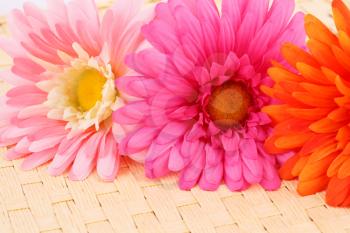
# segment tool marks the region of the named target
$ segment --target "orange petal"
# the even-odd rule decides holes
[[[295,74],[291,72],[286,69],[285,69],[278,67],[273,67],[269,69],[268,68],[268,73],[271,78],[277,83],[278,83],[281,81],[302,81],[302,77]]]
[[[350,157],[349,155],[338,155],[333,161],[330,165],[327,171],[327,175],[330,177],[334,176],[338,174],[339,169],[345,161],[347,161]]]
[[[336,122],[345,121],[348,119],[349,119],[349,110],[348,110],[345,108],[338,108],[332,111],[332,112],[328,114],[327,118],[331,120]]]
[[[292,174],[292,171],[295,165],[299,159],[299,155],[294,155],[285,162],[281,168],[280,167],[279,173],[282,179],[287,180],[291,180],[297,177]]]
[[[291,94],[296,100],[300,101],[300,102],[312,107],[321,107],[328,108],[336,105],[333,99],[330,99],[320,98],[311,94],[307,92],[295,92]]]
[[[274,130],[275,134],[282,135],[287,135],[292,133],[311,132],[308,128],[312,121],[300,120],[301,119],[291,118],[287,120],[279,123],[276,125],[275,126]]]
[[[340,93],[341,93],[346,96],[350,97],[350,83],[344,80],[339,76],[338,76],[335,78],[335,82],[336,86]]]
[[[348,33],[350,32],[349,27],[350,17],[350,13],[348,9],[344,3],[340,0],[335,0],[332,2],[333,12],[333,17],[338,31],[342,30]]]
[[[335,158],[336,155],[334,154],[330,154],[327,156],[323,156],[324,158],[315,162],[316,161],[311,161],[311,159],[310,158],[304,168],[299,175],[299,180],[302,181],[306,181],[311,180],[317,178],[321,176],[326,176],[329,166]]]
[[[350,177],[349,177],[345,179],[340,179],[336,177],[332,177],[330,180],[327,190],[326,195],[326,203],[332,206],[343,206],[345,201],[346,200],[347,200],[350,195]]]
[[[264,144],[264,148],[268,153],[273,154],[279,154],[284,153],[288,150],[280,149],[282,148],[277,148],[275,145],[275,141],[279,136],[274,135],[269,137],[265,140]]]
[[[314,123],[309,126],[309,129],[316,133],[331,133],[336,132],[342,127],[347,124],[347,121],[336,122],[331,120],[328,118],[324,118]]]
[[[305,63],[298,62],[296,65],[297,70],[299,71],[304,78],[305,80],[303,81],[305,81],[317,84],[323,84],[327,85],[332,84],[334,83],[330,81],[329,80],[321,71],[321,70],[309,65]]]
[[[348,143],[343,150],[340,155],[350,155],[350,143]]]
[[[280,68],[285,69],[285,66],[278,62],[274,60],[272,60],[271,63],[273,67],[277,67]]]
[[[320,147],[311,154],[309,159],[309,163],[316,163],[323,160],[327,157],[327,158],[332,157],[332,162],[339,153],[337,150],[337,145],[336,143],[328,145]]]
[[[321,65],[329,68],[333,70],[339,74],[346,74],[346,71],[342,66],[337,60],[332,51],[331,48],[324,44],[318,41],[311,39],[307,42],[307,46],[310,50],[312,54],[315,58]]]
[[[338,141],[337,146],[337,150],[341,151],[346,147],[347,143],[346,141]]]
[[[348,71],[350,71],[350,56],[349,56],[341,49],[337,46],[334,45],[331,47],[334,55],[339,63]]]
[[[338,171],[338,178],[343,179],[347,177],[350,177],[350,159],[348,156],[348,159],[343,162]]]
[[[332,44],[336,45],[338,44],[338,40],[336,36],[319,20],[314,16],[309,14],[305,16],[305,29],[309,38],[311,38],[319,41],[323,43],[331,45]]]
[[[280,122],[286,120],[290,118],[290,115],[288,114],[286,114],[287,105],[271,105],[262,108],[262,112],[263,112],[267,113],[274,122]]]
[[[329,181],[329,178],[326,176],[322,176],[311,180],[305,181],[299,181],[299,183],[297,189],[298,193],[303,196],[314,194],[321,191],[325,190]]]
[[[306,89],[304,89],[300,86],[299,82],[287,81],[282,81],[278,83],[286,92],[290,93],[299,91],[303,91]]]
[[[286,110],[288,114],[300,119],[310,120],[310,121],[314,120],[318,120],[326,116],[331,110],[328,108],[312,108],[308,109],[294,108],[289,108]]]
[[[348,195],[344,200],[342,204],[341,203],[340,207],[349,207],[350,205],[350,195]]]
[[[341,46],[344,51],[348,54],[350,54],[350,37],[343,31],[339,31],[338,35],[338,39]]]
[[[308,64],[309,66],[318,67],[319,67],[319,63],[308,53],[302,49],[290,43],[287,43],[283,45],[281,51],[283,56],[288,62],[291,66],[292,65],[295,69],[298,62]]]
[[[299,176],[299,175],[304,168],[308,161],[309,157],[310,156],[307,156],[301,155],[299,159],[295,165],[291,173],[293,174],[291,175]]]
[[[274,95],[274,89],[270,87],[263,85],[261,87],[260,85],[260,90],[265,94],[268,96],[273,97]]]
[[[300,101],[296,98],[293,96],[293,92],[292,95],[283,90],[276,90],[275,88],[274,97],[279,100],[283,103],[286,103],[291,106],[301,108],[306,108],[309,106],[304,103]]]
[[[339,106],[342,107],[350,109],[350,97],[346,96],[342,97],[340,97],[334,98],[335,103]]]
[[[336,77],[339,76],[337,73],[330,69],[326,67],[321,67],[321,70],[324,75],[329,82],[330,84],[334,84]]]
[[[281,136],[275,140],[275,145],[277,148],[286,149],[293,149],[301,147],[304,143],[308,141],[312,135],[311,133],[299,133],[295,134],[290,134],[285,136]]]
[[[326,146],[335,143],[334,134],[315,134],[304,144],[299,153],[301,154],[305,154],[306,155],[312,153],[316,150],[321,146]]]
[[[338,132],[337,131],[336,140],[339,141],[350,141],[350,128],[349,126],[345,126],[341,128],[340,128]]]
[[[307,91],[314,96],[318,96],[321,98],[333,98],[341,95],[336,87],[332,86],[319,85],[315,84],[307,83],[300,83],[300,86],[304,88]]]

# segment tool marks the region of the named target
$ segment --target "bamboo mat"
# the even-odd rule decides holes
[[[64,177],[49,177],[44,166],[30,172],[24,172],[19,169],[20,161],[9,162],[0,158],[0,233],[110,233],[114,232],[123,233],[179,233],[191,232],[196,233],[299,233],[350,233],[350,209],[336,209],[326,206],[324,202],[324,193],[306,197],[301,197],[296,194],[295,187],[296,182],[284,182],[280,190],[275,192],[266,192],[257,185],[244,192],[230,192],[223,186],[216,192],[204,192],[196,188],[189,192],[180,191],[176,184],[176,177],[172,176],[156,181],[150,181],[143,177],[143,167],[124,158],[117,180],[113,183],[102,183],[94,173],[85,182],[73,182]],[[298,0],[298,7],[304,11],[311,12],[324,19],[331,26],[330,7],[328,0]],[[10,59],[0,52],[0,69],[4,69],[11,63]],[[4,18],[0,18],[0,33],[7,33]],[[0,95],[6,90],[6,84],[0,84]],[[6,149],[0,149],[1,155]]]

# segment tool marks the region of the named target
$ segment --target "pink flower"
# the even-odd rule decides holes
[[[149,14],[140,12],[143,0],[118,1],[117,5],[107,11],[101,22],[94,0],[73,0],[66,4],[61,0],[47,0],[48,6],[47,11],[42,11],[32,3],[24,4],[24,11],[14,10],[8,20],[13,39],[0,38],[0,45],[13,59],[12,70],[1,73],[1,77],[13,86],[1,101],[0,130],[0,145],[10,147],[5,157],[12,160],[24,157],[23,170],[31,169],[52,160],[47,171],[53,175],[58,175],[70,169],[69,177],[74,180],[85,179],[94,168],[103,180],[113,180],[116,176],[120,161],[120,154],[117,147],[117,138],[123,134],[123,129],[112,121],[112,112],[122,105],[124,101],[116,94],[115,79],[129,71],[123,62],[126,54],[135,51],[143,41],[140,28]]]
[[[303,26],[303,13],[297,13],[293,18],[294,0],[275,0],[270,8],[268,0],[223,0],[221,13],[213,0],[170,0],[166,3],[157,4],[155,18],[141,30],[153,47],[127,57],[126,64],[139,74],[120,78],[116,81],[118,88],[128,94],[129,103],[114,113],[114,121],[129,126],[128,136],[119,144],[122,153],[132,154],[135,159],[145,159],[146,175],[151,178],[161,177],[171,172],[181,172],[179,184],[182,189],[189,189],[198,184],[203,190],[216,190],[223,179],[231,190],[242,190],[253,184],[259,183],[266,189],[277,189],[280,185],[280,180],[276,171],[276,159],[264,151],[263,143],[270,130],[270,119],[260,111],[262,106],[270,102],[270,98],[262,94],[259,88],[261,84],[270,84],[266,72],[271,60],[283,61],[279,52],[281,44],[288,41],[300,45],[304,45],[305,37]]]

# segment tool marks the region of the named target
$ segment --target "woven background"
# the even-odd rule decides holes
[[[295,182],[284,182],[280,190],[275,192],[266,192],[258,186],[251,187],[248,191],[231,193],[223,186],[216,192],[204,192],[196,188],[189,192],[180,191],[176,184],[176,177],[172,176],[156,181],[151,181],[144,178],[142,165],[131,163],[128,159],[123,160],[117,180],[113,183],[102,183],[94,173],[85,182],[73,182],[63,177],[51,177],[47,175],[45,166],[30,172],[23,172],[19,170],[20,161],[9,162],[0,158],[0,233],[78,233],[82,232],[97,233],[110,233],[114,232],[127,233],[155,233],[160,232],[183,233],[187,232],[198,233],[236,233],[240,232],[249,233],[298,233],[346,233],[350,233],[350,209],[336,209],[326,206],[323,200],[324,193],[306,197],[299,197],[295,191]],[[307,12],[311,12],[323,19],[327,24],[331,25],[329,0],[298,0],[298,7]],[[0,52],[0,69],[5,69],[11,63],[10,59]],[[0,34],[7,34],[5,19],[4,17],[0,19]],[[7,85],[0,83],[0,94],[4,94]],[[1,155],[6,149],[0,149]]]

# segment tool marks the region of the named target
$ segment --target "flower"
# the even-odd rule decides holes
[[[262,89],[276,100],[278,104],[265,107],[263,111],[269,114],[276,124],[272,134],[265,143],[265,149],[271,153],[279,153],[291,150],[296,153],[283,166],[280,171],[282,178],[287,179],[299,178],[297,191],[302,195],[308,195],[327,189],[327,201],[330,205],[339,206],[350,206],[350,130],[349,126],[350,86],[349,78],[350,70],[350,12],[341,0],[333,0],[333,14],[338,32],[337,36],[333,33],[315,17],[311,15],[305,16],[305,27],[309,39],[307,45],[309,51],[292,44],[287,44],[282,48],[283,54],[290,66],[281,66],[277,64],[268,71],[275,83],[272,88],[262,86]]]
[[[112,112],[123,105],[124,100],[120,97],[115,86],[115,79],[129,72],[123,61],[126,54],[135,51],[144,40],[140,32],[141,25],[152,15],[139,13],[143,4],[143,0],[118,1],[116,5],[107,11],[101,22],[94,0],[73,0],[66,4],[61,0],[49,0],[47,11],[41,11],[36,5],[29,3],[24,4],[23,11],[14,9],[9,20],[9,25],[13,38],[0,38],[0,45],[13,59],[11,70],[1,73],[2,79],[10,83],[12,87],[1,101],[2,111],[0,118],[0,145],[10,147],[5,156],[9,160],[25,157],[21,168],[28,170],[50,161],[48,172],[53,175],[58,175],[69,169],[69,179],[78,180],[85,179],[95,167],[99,176],[104,180],[111,181],[116,177],[120,161],[120,154],[117,147],[117,141],[124,129],[112,121]]]
[[[199,183],[200,188],[207,190],[216,190],[223,179],[231,190],[243,190],[251,184],[260,183],[265,189],[276,189],[280,185],[275,158],[264,151],[263,143],[270,129],[270,119],[260,111],[261,107],[270,102],[270,98],[261,93],[259,86],[270,82],[266,72],[272,58],[281,61],[279,46],[286,41],[301,45],[306,41],[302,26],[303,14],[299,13],[292,17],[295,2],[291,0],[275,0],[269,9],[269,0],[223,0],[221,13],[213,0],[171,0],[157,5],[155,18],[141,30],[152,47],[128,56],[125,63],[137,73],[132,76],[126,76],[117,80],[117,87],[128,95],[128,104],[114,112],[114,121],[128,127],[128,134],[120,144],[120,152],[132,155],[135,160],[145,160],[146,175],[151,178],[161,177],[171,172],[180,172],[180,188],[187,190]]]

